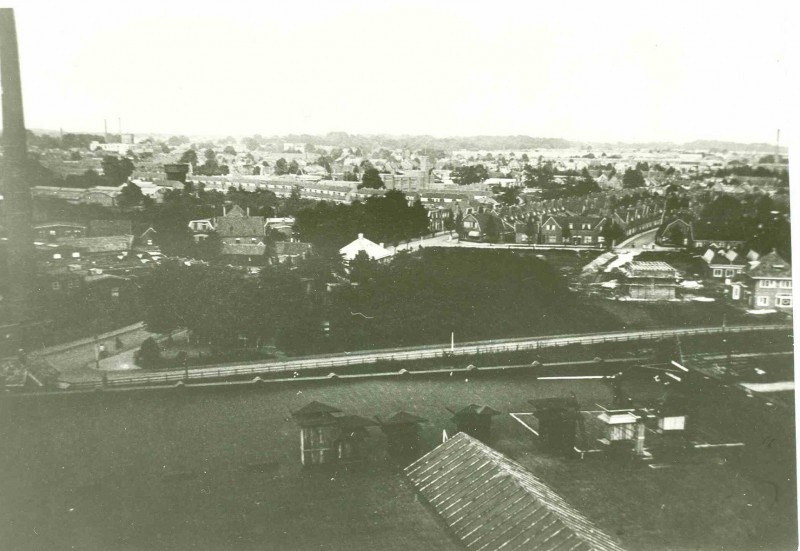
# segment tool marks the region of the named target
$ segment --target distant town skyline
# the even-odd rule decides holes
[[[787,2],[764,2],[758,8],[714,1],[671,8],[648,2],[619,2],[600,6],[579,2],[543,6],[509,2],[389,2],[374,4],[360,1],[306,2],[301,5],[226,3],[224,7],[200,2],[163,6],[148,1],[136,6],[91,2],[69,5],[33,0],[16,6],[27,127],[103,133],[103,119],[114,134],[121,118],[123,132],[232,136],[330,133],[451,136],[524,135],[588,142],[691,142],[699,139],[772,144],[780,127],[782,144],[789,144],[788,16]]]

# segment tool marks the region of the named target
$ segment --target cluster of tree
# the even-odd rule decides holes
[[[526,164],[523,169],[523,180],[526,187],[542,189],[542,198],[547,199],[575,196],[582,196],[600,191],[600,187],[585,167],[580,172],[573,170],[557,171],[551,161],[535,164],[537,165]],[[556,176],[566,176],[561,182],[557,181]]]
[[[300,354],[446,342],[453,331],[459,341],[617,327],[618,321],[579,302],[556,271],[533,255],[522,255],[501,251],[449,250],[431,249],[415,255],[401,254],[388,264],[375,263],[362,256],[351,262],[348,278],[352,284],[340,284],[328,292],[323,289],[334,273],[341,272],[341,261],[333,257],[316,257],[291,269],[279,265],[265,267],[257,278],[223,267],[164,263],[143,286],[145,321],[151,331],[166,332],[182,327],[189,328],[198,339],[223,349],[274,345],[291,354]]]
[[[275,163],[274,171],[275,175],[297,174],[301,171],[298,163],[294,158],[291,162],[287,162],[285,158],[279,158]]]
[[[644,176],[639,168],[632,169],[628,168],[623,175],[622,182],[623,188],[628,189],[632,189],[642,187],[644,187],[646,184]]]
[[[42,165],[38,158],[32,155],[29,159],[26,168],[26,177],[31,186],[44,186],[67,187],[85,189],[97,186],[118,186],[129,179],[135,167],[132,161],[125,157],[121,158],[111,155],[105,155],[102,159],[102,169],[104,174],[102,176],[92,169],[88,169],[82,174],[71,174],[64,176],[59,175]]]
[[[92,142],[106,143],[106,138],[102,135],[97,135],[81,133],[67,133],[60,136],[55,136],[47,134],[36,134],[28,129],[27,134],[27,142],[30,147],[41,149],[88,149]],[[119,135],[108,135],[111,142],[120,141]]]
[[[404,194],[398,191],[391,190],[381,197],[371,197],[362,203],[357,201],[349,205],[333,205],[326,202],[320,202],[309,208],[301,208],[296,214],[295,229],[302,241],[309,242],[324,250],[337,250],[357,237],[357,233],[362,233],[374,242],[397,243],[429,233],[429,222],[427,211],[418,200],[410,207]]]
[[[789,186],[789,179],[788,170],[774,169],[774,170],[763,166],[753,167],[749,165],[742,165],[715,170],[714,176],[719,178],[751,177],[766,177],[777,178],[782,185]]]
[[[489,178],[489,173],[485,166],[481,164],[475,165],[466,165],[458,167],[452,170],[451,179],[456,183],[460,185],[467,185],[481,183]]]
[[[375,167],[369,166],[364,170],[361,181],[358,186],[359,189],[365,188],[376,189],[383,189],[385,186],[379,172]]]
[[[199,175],[211,176],[226,175],[230,173],[228,165],[220,164],[217,160],[215,150],[209,148],[204,151],[205,162],[201,165],[195,167],[194,172]]]
[[[791,260],[791,230],[787,208],[766,195],[758,195],[746,196],[741,200],[727,194],[723,194],[706,204],[695,224],[711,228],[715,235],[732,239],[744,239],[747,247],[763,254],[775,249],[784,259]]]
[[[179,328],[188,328],[197,339],[222,349],[267,346],[277,342],[285,343],[284,335],[292,331],[297,335],[308,332],[308,319],[309,301],[299,272],[280,265],[265,267],[258,278],[232,268],[198,263],[187,266],[180,262],[169,261],[161,264],[142,285],[142,300],[144,307],[144,319],[150,331],[168,333]]]

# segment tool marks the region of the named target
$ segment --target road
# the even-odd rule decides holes
[[[623,241],[614,248],[618,249],[633,249],[644,248],[649,249],[653,248],[658,228],[654,228],[647,231],[633,236]]]
[[[49,348],[31,354],[36,356],[46,358],[61,374],[61,380],[76,382],[85,381],[102,381],[101,372],[95,368],[96,354],[94,339],[84,339],[73,343]],[[98,343],[105,346],[106,351],[116,355],[102,361],[104,369],[114,369],[117,364],[114,360],[130,357],[133,350],[138,348],[143,341],[154,334],[148,331],[140,323],[126,328],[102,335],[98,338]],[[118,350],[115,345],[115,339],[118,335],[124,346]]]
[[[410,250],[408,251],[418,250],[420,246],[424,247],[435,246],[440,246],[448,244],[452,239],[455,243],[455,237],[451,237],[451,233],[446,232],[439,235],[428,237],[422,239],[400,244],[396,247],[388,247],[388,250],[394,254],[401,251]]]
[[[746,326],[710,327],[635,331],[575,335],[565,335],[529,338],[484,341],[460,344],[451,350],[444,344],[426,346],[314,356],[279,362],[253,362],[189,369],[188,380],[198,382],[233,376],[252,376],[273,372],[288,372],[312,369],[322,369],[373,363],[380,361],[399,361],[527,350],[534,351],[542,347],[565,346],[571,344],[590,344],[606,342],[620,342],[699,334],[719,333],[725,331],[732,333],[771,330],[792,330],[792,325],[750,325]],[[181,370],[162,372],[141,372],[133,374],[120,371],[108,372],[108,386],[130,386],[174,383],[185,380],[185,373]],[[68,388],[93,388],[100,385],[92,381],[74,383]]]

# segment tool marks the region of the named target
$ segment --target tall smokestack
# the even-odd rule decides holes
[[[107,119],[104,119],[104,134],[105,142],[108,143],[108,134],[107,123]]]
[[[0,75],[2,82],[3,145],[4,149],[2,177],[4,189],[4,202],[3,207],[7,228],[7,270],[9,286],[8,304],[13,322],[19,323],[29,320],[31,316],[31,301],[35,284],[35,267],[32,228],[32,204],[29,186],[25,177],[27,160],[26,133],[24,121],[18,48],[14,12],[12,8],[0,8]]]

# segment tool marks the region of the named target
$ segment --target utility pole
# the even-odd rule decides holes
[[[36,283],[32,227],[32,203],[29,185],[26,178],[27,150],[21,87],[20,66],[14,12],[13,8],[0,8],[0,75],[2,79],[3,158],[2,169],[4,184],[3,214],[6,222],[8,242],[7,271],[9,286],[9,305],[12,323],[19,324],[30,321],[32,317],[31,301]]]

